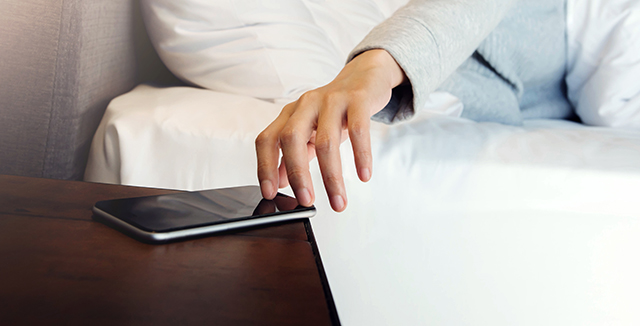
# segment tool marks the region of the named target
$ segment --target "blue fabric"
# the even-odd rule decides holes
[[[349,58],[369,49],[382,48],[391,53],[406,74],[410,84],[394,89],[391,102],[372,119],[387,123],[391,123],[409,118],[426,103],[430,93],[436,90],[446,91],[461,99],[464,105],[463,117],[478,121],[491,121],[514,125],[521,125],[524,118],[567,118],[575,116],[566,96],[564,77],[566,70],[566,0],[411,0],[408,5],[400,9],[390,18],[375,28],[353,51]]]
[[[566,9],[564,0],[522,0],[512,8],[498,26],[480,45],[475,53],[440,86],[439,90],[449,92],[461,99],[464,105],[462,116],[477,121],[491,121],[514,125],[521,125],[523,119],[538,118],[570,118],[574,113],[565,95],[564,78],[566,70]]]

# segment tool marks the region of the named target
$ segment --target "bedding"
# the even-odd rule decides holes
[[[640,209],[637,198],[640,191],[640,130],[614,129],[558,120],[525,120],[523,126],[507,126],[495,123],[476,123],[460,117],[464,106],[449,93],[434,93],[413,119],[397,125],[372,124],[373,178],[367,184],[358,181],[348,141],[341,148],[349,206],[344,213],[335,213],[329,207],[315,159],[310,164],[317,200],[318,215],[311,221],[341,322],[345,325],[448,325],[477,324],[506,325],[636,325],[640,324],[640,262]],[[191,87],[158,88],[144,84],[111,101],[93,141],[84,180],[91,181],[190,190],[257,184],[254,139],[276,116],[284,103],[330,80],[342,66],[349,51],[371,27],[407,1],[400,0],[352,1],[286,1],[286,8],[261,1],[142,0],[142,8],[151,38],[162,59],[176,75],[207,90]],[[569,92],[580,92],[587,80],[581,55],[591,43],[585,42],[570,55]],[[623,112],[624,119],[633,120],[632,105],[606,112]],[[570,16],[580,1],[570,0]],[[632,15],[627,18],[621,28],[634,22]],[[632,83],[611,90],[630,89]],[[588,25],[597,15],[590,11]],[[573,89],[571,80],[583,82]]]
[[[637,325],[640,321],[640,282],[636,276],[640,273],[640,209],[637,198],[640,191],[640,131],[610,129],[557,120],[529,120],[521,127],[475,122],[443,113],[460,107],[450,96],[434,97],[431,110],[419,112],[413,120],[393,126],[372,123],[373,179],[365,184],[358,180],[348,142],[341,148],[349,205],[342,215],[330,210],[315,160],[310,163],[317,199],[318,215],[311,220],[341,321],[345,325],[431,324],[554,325]],[[279,112],[281,106],[254,98],[188,87],[160,88],[143,85],[112,101],[94,139],[85,178],[89,181],[192,190],[251,184],[257,184],[254,138]]]
[[[370,29],[390,15],[408,0],[305,0],[259,1],[143,0],[140,4],[151,40],[163,61],[174,74],[186,81],[208,89],[284,103],[295,100],[304,92],[330,82],[344,65],[348,54]]]
[[[349,53],[367,32],[407,2],[407,0],[351,0],[334,1],[288,0],[277,4],[257,1],[221,1],[209,2],[194,0],[143,0],[142,5],[144,16],[153,44],[167,66],[178,76],[184,80],[208,89],[250,96],[284,104],[296,99],[303,92],[327,83],[334,77],[343,65]],[[637,81],[640,71],[640,2],[633,0],[567,0],[567,95],[578,115],[585,124],[623,128],[638,128],[640,124],[640,85]]]
[[[606,126],[621,128],[640,128],[640,35],[640,2],[635,0],[567,0],[569,14],[567,25],[569,70],[566,78],[569,98],[583,122],[591,125]]]

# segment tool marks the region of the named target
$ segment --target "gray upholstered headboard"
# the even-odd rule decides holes
[[[0,5],[0,174],[7,174],[64,179],[82,179],[92,137],[108,103],[113,98],[130,90],[140,82],[151,81],[162,84],[180,84],[159,60],[149,41],[143,25],[137,0],[1,0]]]

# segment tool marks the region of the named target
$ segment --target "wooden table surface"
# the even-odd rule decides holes
[[[96,201],[110,199],[171,193],[175,191],[91,183],[7,176],[0,176],[0,324],[128,325],[334,325],[339,323],[318,255],[308,221],[300,221],[162,245],[152,245],[139,242],[93,220],[91,209]]]

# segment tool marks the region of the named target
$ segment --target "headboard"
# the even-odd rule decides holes
[[[141,82],[170,85],[181,84],[160,61],[149,41],[141,18],[138,0],[3,0],[0,5],[0,174],[7,174],[51,178],[80,180],[83,175],[91,140],[108,103],[113,98],[128,91]]]

